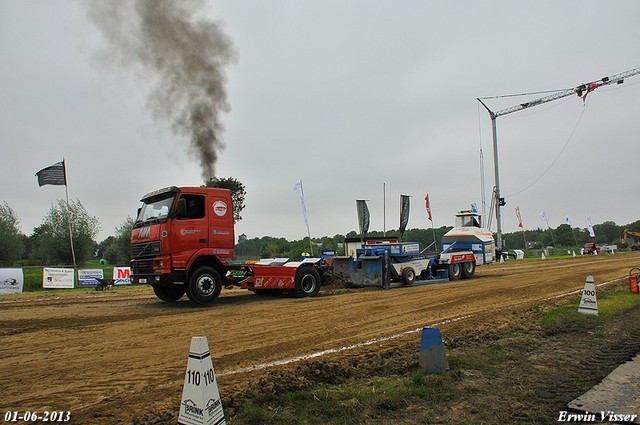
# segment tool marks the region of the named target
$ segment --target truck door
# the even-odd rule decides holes
[[[209,218],[209,248],[211,248],[214,254],[224,258],[232,258],[234,254],[233,252],[234,246],[234,229],[233,208],[228,191],[211,191],[208,195],[207,209],[207,214]]]
[[[190,257],[199,249],[208,247],[209,242],[207,228],[208,230],[206,215],[206,196],[197,194],[181,194],[180,198],[185,199],[187,208],[185,216],[175,219],[173,225],[173,239],[172,243],[173,261],[173,268],[185,268]]]

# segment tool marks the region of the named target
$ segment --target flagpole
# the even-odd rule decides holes
[[[69,234],[71,250],[73,263],[73,267],[75,268],[77,264],[76,263],[76,259],[74,247],[73,242],[71,222],[71,212],[69,200],[69,194],[67,181],[66,170],[66,162],[63,156],[63,167],[65,186],[66,197],[67,209],[67,217]]]
[[[386,237],[386,182],[383,182],[383,237]]]
[[[554,247],[555,248],[556,248],[556,244],[555,239],[553,235],[553,233],[548,221],[548,218],[545,213],[545,220],[551,235]]]

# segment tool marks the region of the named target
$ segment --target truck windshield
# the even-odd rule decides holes
[[[141,208],[135,223],[135,227],[164,222],[166,221],[173,202],[175,198],[173,195],[169,197],[160,199],[157,198],[146,201]]]

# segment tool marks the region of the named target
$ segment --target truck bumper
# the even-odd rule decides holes
[[[183,284],[185,281],[185,276],[184,272],[176,272],[168,274],[151,273],[143,274],[131,274],[131,284],[140,284],[163,285],[169,285],[179,283]]]

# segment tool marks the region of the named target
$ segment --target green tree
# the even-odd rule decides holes
[[[105,244],[103,257],[110,263],[120,265],[125,265],[129,263],[130,259],[130,250],[131,232],[134,226],[135,220],[129,216],[116,230],[115,236],[108,238],[109,242]]]
[[[79,200],[69,202],[69,204],[62,200],[58,200],[56,205],[52,205],[42,224],[35,228],[30,241],[32,248],[30,258],[48,264],[61,264],[72,265],[73,261],[69,233],[69,221],[71,225],[71,231],[77,264],[82,264],[91,257],[97,245],[95,239],[100,229],[99,219],[89,214]]]
[[[596,235],[596,238],[599,243],[612,243],[617,240],[621,238],[624,230],[624,226],[619,226],[614,222],[610,221],[606,221],[601,224],[594,225],[594,231]]]
[[[24,250],[24,239],[19,229],[19,219],[12,208],[5,202],[0,207],[0,262],[6,265],[8,265],[15,261],[23,258]]]
[[[234,218],[234,222],[236,223],[242,219],[240,212],[245,208],[244,202],[246,191],[244,185],[238,180],[232,177],[224,178],[211,177],[205,184],[206,187],[210,187],[225,188],[231,190],[232,203]]]
[[[554,236],[558,247],[568,247],[576,245],[576,241],[574,237],[574,234],[570,225],[566,224],[560,224],[554,231]]]

